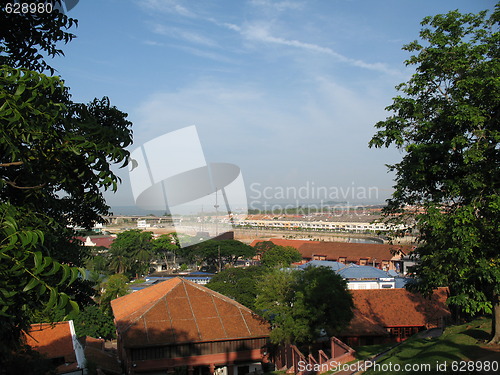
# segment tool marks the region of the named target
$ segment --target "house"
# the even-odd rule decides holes
[[[347,282],[348,289],[370,289],[391,288],[395,288],[396,285],[394,277],[387,272],[371,266],[362,266],[354,264],[350,264],[346,265],[342,263],[333,261],[314,260],[298,266],[299,269],[304,269],[311,266],[320,267],[320,266],[327,267],[331,269],[344,278]]]
[[[355,264],[349,264],[338,270],[337,273],[347,281],[349,289],[372,289],[395,288],[395,278],[390,276],[387,272],[371,266],[362,266]]]
[[[84,246],[91,247],[97,247],[95,246],[103,247],[107,249],[109,249],[111,245],[116,238],[116,236],[91,236],[81,237],[82,236],[75,238],[81,241],[82,241]]]
[[[166,373],[182,367],[187,368],[189,374],[194,374],[222,372],[228,375],[236,375],[261,369],[261,363],[267,361],[265,349],[268,342],[269,326],[250,310],[233,300],[207,288],[180,277],[176,277],[151,286],[112,301],[118,340],[118,353],[127,374],[150,372]]]
[[[403,257],[411,251],[411,247],[385,244],[355,243],[294,240],[270,239],[275,245],[284,246],[291,246],[297,249],[301,254],[304,261],[318,260],[323,261],[333,261],[345,264],[355,264],[363,266],[369,265],[386,271],[395,270],[399,272],[403,272]],[[260,241],[254,241],[251,245],[253,246]]]
[[[49,324],[51,323],[39,323],[31,325],[30,331],[25,334],[26,342],[32,349],[37,351],[51,360],[53,364],[57,366],[57,374],[81,374],[85,366],[85,362],[84,349],[77,339],[74,328],[73,320]]]
[[[145,288],[176,277],[180,277],[193,282],[200,285],[206,285],[211,280],[214,275],[213,273],[204,272],[198,271],[184,274],[173,274],[161,276],[144,276],[145,282],[138,284],[131,284],[130,289],[134,292],[141,290]]]
[[[432,328],[442,328],[445,320],[450,317],[450,312],[446,304],[448,293],[448,288],[437,288],[429,299],[419,294],[413,293],[405,289],[394,289],[360,290],[351,290],[354,304],[354,317],[349,326],[340,336],[341,340],[351,346],[378,344],[393,341],[399,342],[421,331]]]

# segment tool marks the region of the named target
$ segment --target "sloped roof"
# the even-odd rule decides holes
[[[264,322],[249,309],[233,300],[207,288],[182,278],[176,277],[114,300],[111,302],[117,328],[125,347],[141,347],[153,345],[164,345],[188,342],[197,342],[262,337],[270,335],[268,325]]]
[[[313,260],[306,263],[299,265],[298,268],[300,268],[304,269],[311,266],[318,267],[328,267],[335,271],[339,271],[341,269],[346,267],[346,265],[342,263],[334,261]]]
[[[394,289],[354,290],[351,290],[355,307],[361,314],[367,317],[383,327],[393,327],[438,325],[441,318],[451,315],[446,305],[447,293],[447,288],[440,288],[435,291],[429,300],[420,294],[410,292],[405,289],[399,289]]]
[[[76,363],[70,326],[68,321],[49,324],[51,323],[39,323],[31,325],[31,329],[26,335],[26,343],[35,350],[43,354],[49,358],[66,357],[72,357]]]
[[[312,242],[314,241],[306,240],[293,240],[274,238],[270,238],[272,239],[264,240],[255,240],[249,245],[253,247],[258,243],[268,241],[272,242],[276,245],[281,246],[289,246],[293,247],[297,249],[303,244]],[[316,243],[318,243],[317,240]]]
[[[389,336],[389,332],[373,319],[369,317],[362,314],[358,309],[353,309],[354,316],[349,325],[339,336],[341,337],[346,336]]]
[[[386,278],[392,278],[387,272],[374,267],[368,266],[364,266],[353,264],[349,264],[340,269],[339,269],[337,273],[346,279],[370,279],[377,278],[375,279]]]
[[[315,255],[325,255],[328,260],[336,260],[341,257],[345,257],[347,262],[353,261],[355,262],[361,259],[366,259],[373,262],[376,258],[377,261],[389,261],[394,257],[393,252],[396,250],[401,250],[405,253],[411,248],[407,247],[403,247],[394,245],[384,244],[353,243],[333,242],[325,242],[309,241],[302,244],[297,248],[304,258],[311,258]]]
[[[268,240],[279,246],[290,246],[296,248],[301,254],[303,258],[312,259],[314,255],[324,255],[327,259],[332,261],[337,260],[341,257],[345,257],[347,262],[356,262],[360,259],[366,259],[370,262],[376,260],[379,262],[384,260],[389,261],[394,257],[393,252],[400,249],[405,255],[412,250],[410,246],[404,246],[385,244],[357,243],[313,241],[305,240],[299,240],[277,239],[273,238]],[[263,242],[263,240],[254,240],[250,246],[254,246],[259,242]]]

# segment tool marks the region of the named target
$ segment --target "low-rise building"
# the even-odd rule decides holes
[[[86,365],[84,351],[83,347],[77,339],[74,328],[73,321],[68,321],[53,323],[39,323],[31,325],[30,331],[25,335],[27,344],[32,348],[51,360],[53,364],[57,366],[57,374],[81,374]]]
[[[111,301],[117,331],[119,355],[127,374],[149,372],[166,373],[182,367],[187,368],[188,374],[224,372],[228,375],[237,375],[254,370],[261,370],[261,362],[267,360],[265,350],[269,336],[269,325],[250,310],[237,302],[205,287],[182,278],[176,277]]]
[[[369,345],[393,341],[400,342],[421,331],[432,328],[443,328],[446,320],[451,315],[446,303],[448,288],[438,288],[428,299],[420,294],[411,292],[405,289],[393,289],[363,290],[352,290],[354,306],[354,316],[349,326],[339,337],[350,346]]]

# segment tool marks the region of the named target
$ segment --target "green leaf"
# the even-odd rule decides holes
[[[32,278],[28,283],[23,289],[23,292],[26,292],[30,290],[35,287],[35,286],[39,284],[39,280],[35,278]]]

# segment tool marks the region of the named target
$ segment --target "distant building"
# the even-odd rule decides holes
[[[116,238],[116,236],[88,236],[84,237],[80,236],[75,238],[79,239],[78,240],[82,241],[84,246],[90,247],[94,247],[98,246],[103,247],[109,249],[111,245]]]
[[[142,229],[146,228],[150,228],[151,226],[152,225],[146,222],[148,221],[144,220],[137,220],[137,228]]]
[[[372,266],[381,269],[385,271],[394,270],[398,272],[403,272],[404,257],[413,249],[408,246],[403,246],[384,244],[352,243],[297,240],[270,239],[275,245],[284,246],[291,246],[297,249],[301,254],[304,262],[313,260],[328,261],[333,261],[345,264],[355,264],[363,266]],[[254,246],[260,241],[256,240],[250,245]]]
[[[117,329],[119,355],[124,367],[126,374],[149,373],[164,373],[173,372],[177,368],[186,367],[189,375],[207,373],[213,374],[222,372],[228,375],[239,375],[261,370],[261,363],[267,361],[265,349],[269,335],[269,327],[249,309],[233,300],[207,288],[181,278],[177,277],[111,301]]]
[[[329,261],[312,260],[312,261],[306,263],[298,266],[298,268],[303,269],[312,266],[318,267],[321,266],[330,268],[345,279],[347,282],[348,289],[373,289],[394,288],[396,287],[395,278],[385,271],[369,266],[361,266],[354,264],[349,264],[347,265],[339,262]]]
[[[188,280],[195,283],[199,285],[205,285],[211,280],[214,275],[213,273],[201,272],[200,270],[195,272],[185,274],[174,274],[162,276],[145,276],[145,282],[140,284],[133,284],[129,287],[133,292],[144,289],[144,288],[178,277]]]
[[[51,360],[53,364],[57,366],[57,374],[81,374],[86,365],[85,360],[84,349],[77,339],[74,328],[73,320],[50,324],[48,323],[39,323],[31,325],[31,329],[26,335],[26,342],[32,349],[37,351]]]

